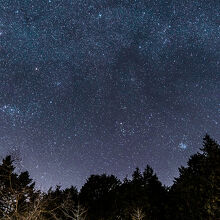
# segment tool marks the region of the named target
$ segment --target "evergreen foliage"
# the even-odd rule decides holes
[[[201,151],[191,156],[188,161],[187,167],[179,167],[179,177],[174,179],[174,184],[169,188],[163,186],[151,167],[147,165],[143,172],[137,167],[133,173],[131,179],[126,178],[122,182],[112,175],[109,176],[105,174],[99,175],[91,175],[81,189],[79,193],[74,186],[64,189],[58,186],[54,189],[50,188],[46,194],[35,189],[35,184],[26,171],[19,174],[15,172],[14,162],[11,156],[5,157],[0,166],[0,219],[21,220],[43,220],[52,219],[56,220],[60,219],[67,220],[114,220],[118,219],[125,220],[163,220],[167,219],[190,220],[216,220],[220,219],[220,145],[207,134],[204,138],[203,147]]]
[[[172,202],[170,207],[175,207],[175,210],[178,210],[178,216],[172,216],[173,219],[198,219],[211,220],[215,219],[220,218],[220,147],[217,142],[213,140],[207,134],[204,138],[204,145],[201,149],[201,153],[199,153],[192,155],[187,163],[188,167],[183,167],[179,168],[180,177],[176,178],[170,192],[170,198]]]

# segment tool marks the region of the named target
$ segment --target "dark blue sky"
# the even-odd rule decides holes
[[[2,157],[10,152],[20,156],[19,169],[28,169],[31,175],[37,182],[38,186],[45,188],[59,184],[65,187],[71,185],[81,186],[90,174],[107,172],[114,174],[123,179],[126,175],[130,176],[137,165],[142,169],[148,164],[153,167],[164,184],[172,184],[173,177],[178,174],[178,167],[185,164],[191,154],[197,152],[202,145],[202,138],[207,131],[215,140],[220,140],[220,73],[219,69],[220,53],[220,1],[207,1],[123,0],[9,0],[0,0],[0,148]]]

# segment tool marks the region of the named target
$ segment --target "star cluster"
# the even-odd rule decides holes
[[[2,0],[0,6],[0,145],[2,155],[10,153],[19,154],[21,168],[29,170],[31,175],[37,182],[38,186],[45,188],[59,184],[65,187],[71,185],[81,186],[90,174],[103,172],[115,174],[120,178],[130,175],[138,165],[142,170],[148,163],[153,167],[164,184],[170,185],[178,172],[178,167],[185,164],[189,156],[198,151],[202,143],[202,138],[207,131],[214,139],[220,140],[220,73],[219,69],[220,53],[220,1],[212,1],[112,0],[42,0],[36,1]]]

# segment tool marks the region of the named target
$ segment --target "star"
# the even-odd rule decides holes
[[[170,185],[178,172],[178,167],[185,165],[190,156],[201,148],[203,136],[208,133],[216,140],[220,139],[219,68],[219,35],[218,16],[219,8],[218,4],[210,4],[210,1],[183,1],[180,5],[173,1],[112,1],[44,1],[40,0],[9,4],[5,1],[1,1],[0,34],[0,136],[1,155],[5,155],[17,146],[23,158],[24,167],[36,181],[36,186],[43,186],[45,190],[61,182],[63,188],[74,185],[80,188],[89,175],[103,172],[123,176],[130,175],[137,165],[142,169],[148,164],[152,166],[163,184]]]

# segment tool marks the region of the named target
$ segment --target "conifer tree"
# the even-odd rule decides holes
[[[174,184],[171,189],[170,194],[172,203],[171,206],[173,206],[177,212],[173,218],[182,220],[189,219],[204,219],[209,220],[218,219],[220,216],[220,147],[217,142],[210,138],[208,134],[204,137],[203,148],[201,148],[201,153],[198,153],[191,156],[187,164],[187,167],[182,167],[179,169],[180,175],[177,179],[176,177]]]

